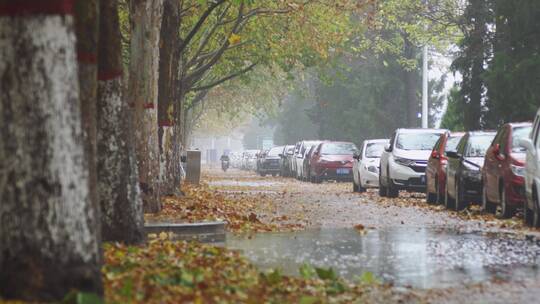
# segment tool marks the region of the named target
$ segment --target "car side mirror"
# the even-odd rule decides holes
[[[519,145],[523,148],[533,153],[535,153],[535,149],[533,144],[531,140],[527,138],[523,138],[519,140]]]
[[[284,158],[284,154],[281,153],[277,155],[281,158]]]
[[[353,158],[359,160],[360,160],[360,155],[358,151],[355,151],[353,154]]]
[[[457,151],[448,151],[446,154],[448,158],[458,159],[462,157],[461,156]]]
[[[386,144],[384,148],[386,152],[392,152],[392,148],[391,148],[390,144]]]

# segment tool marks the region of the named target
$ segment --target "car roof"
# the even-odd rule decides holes
[[[444,129],[433,129],[415,128],[400,128],[395,131],[399,134],[412,134],[419,133],[417,134],[426,133],[441,133],[448,132],[448,130]]]
[[[368,140],[364,140],[364,143],[368,144],[371,143],[383,143],[391,141],[388,139],[370,139]]]
[[[496,135],[497,132],[496,131],[488,130],[486,131],[472,131],[466,132],[470,135],[468,136],[477,136],[492,135]]]
[[[532,122],[515,122],[511,123],[508,123],[504,125],[508,125],[513,128],[520,127],[527,127],[532,126]]]
[[[346,141],[324,141],[320,143],[324,144],[354,144],[354,143]]]

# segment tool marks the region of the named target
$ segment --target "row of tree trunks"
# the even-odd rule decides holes
[[[133,138],[133,117],[132,112],[122,95],[123,87],[122,75],[121,38],[119,24],[117,0],[109,0],[100,2],[99,52],[98,71],[99,86],[97,102],[98,106],[98,184],[99,200],[102,213],[102,236],[105,241],[121,241],[127,243],[137,243],[143,239],[143,223],[142,202],[138,182],[138,175]]]
[[[22,1],[0,0],[0,225],[0,294],[5,297],[32,300],[52,300],[61,298],[72,289],[102,293],[100,262],[98,212],[92,203],[89,188],[89,172],[84,149],[79,91],[75,31],[72,1],[52,1],[28,0]]]
[[[140,188],[142,192],[144,212],[158,212],[161,208],[161,203],[159,197],[159,173],[160,169],[158,137],[157,105],[159,53],[159,38],[163,5],[163,0],[131,0],[129,7],[130,11],[131,35],[130,57],[128,91],[128,102],[134,106],[134,124]]]
[[[164,0],[164,5],[160,37],[159,74],[158,109],[158,117],[160,157],[160,177],[161,183],[160,193],[164,195],[169,195],[178,194],[180,179],[180,164],[179,153],[180,149],[178,142],[175,138],[177,131],[174,126],[174,106],[178,101],[178,90],[175,89],[179,79],[179,47],[180,41],[179,37],[180,21],[179,0]]]

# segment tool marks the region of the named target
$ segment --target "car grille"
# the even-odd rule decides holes
[[[420,173],[424,173],[426,170],[427,165],[427,161],[415,161],[414,165],[412,165],[409,167],[415,171],[415,172]]]

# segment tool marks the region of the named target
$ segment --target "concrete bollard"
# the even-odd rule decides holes
[[[195,150],[189,150],[191,151],[187,151],[186,182],[192,184],[198,185],[200,183],[201,169],[201,151]]]

